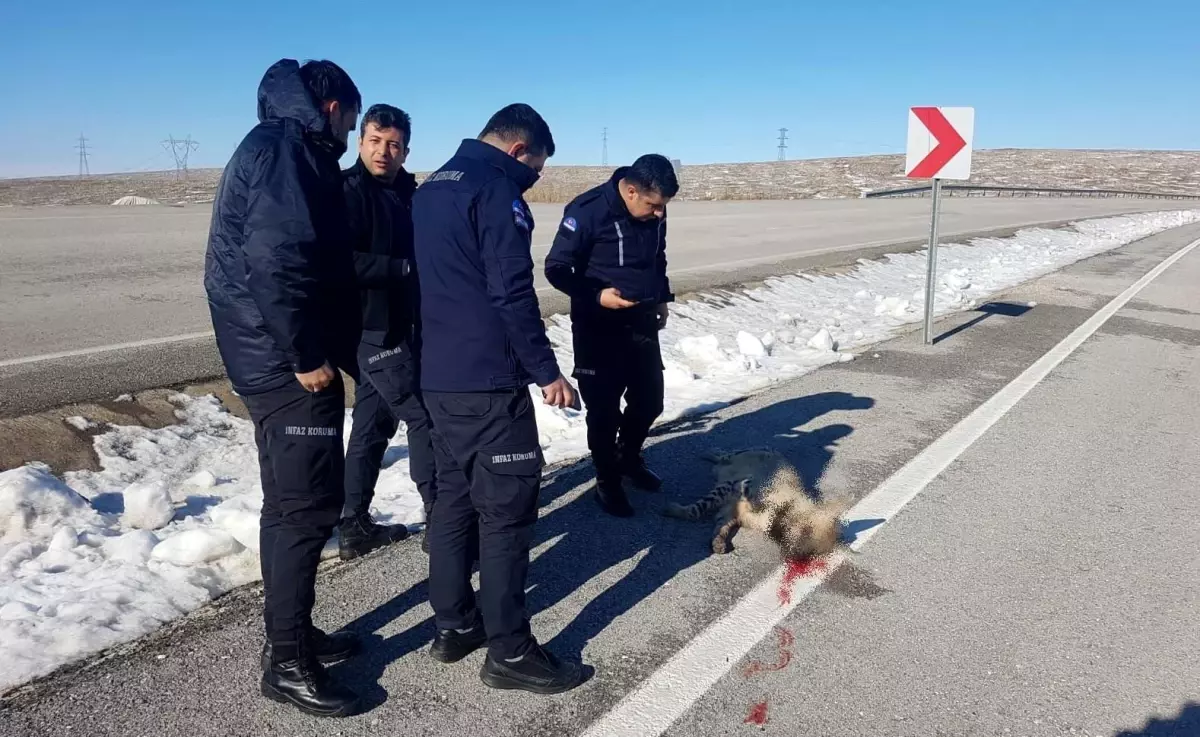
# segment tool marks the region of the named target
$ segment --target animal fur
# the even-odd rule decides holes
[[[732,452],[712,452],[704,458],[713,464],[716,482],[711,491],[699,500],[688,505],[670,504],[663,510],[666,516],[697,522],[716,514],[711,550],[721,555],[731,550],[730,539],[738,528],[745,527],[758,531],[777,544],[786,559],[802,559],[827,555],[839,547],[842,534],[840,516],[848,506],[840,502],[814,501],[795,467],[776,451],[764,448],[753,448]]]

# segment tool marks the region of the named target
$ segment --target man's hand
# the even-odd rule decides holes
[[[295,374],[296,378],[306,390],[313,393],[322,391],[330,385],[336,376],[333,369],[327,361],[323,366],[312,372]]]
[[[657,310],[658,320],[658,329],[661,330],[666,328],[669,316],[669,308],[667,303],[663,303],[658,306]]]
[[[623,299],[619,290],[613,287],[609,287],[601,291],[599,299],[602,306],[608,309],[624,309],[632,307],[637,303]]]
[[[544,404],[560,408],[566,408],[575,406],[576,402],[574,389],[568,381],[561,376],[549,385],[541,387],[544,398]]]

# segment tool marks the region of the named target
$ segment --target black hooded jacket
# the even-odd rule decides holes
[[[339,159],[346,145],[333,137],[327,119],[302,83],[297,61],[284,58],[265,73],[258,90],[258,124],[243,139],[224,170],[215,198],[206,253],[204,282],[219,352],[236,393],[253,394],[275,389],[296,380],[293,374],[311,372],[327,362],[357,377],[354,357],[361,326]]]

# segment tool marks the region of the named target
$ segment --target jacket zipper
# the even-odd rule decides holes
[[[623,234],[619,222],[614,222],[614,226],[618,237],[618,246],[619,266],[625,266],[624,249],[624,243]]]

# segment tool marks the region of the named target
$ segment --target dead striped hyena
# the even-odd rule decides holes
[[[704,458],[714,465],[716,483],[712,490],[701,499],[688,505],[668,504],[663,512],[666,516],[693,521],[701,520],[717,512],[712,547],[714,553],[723,554],[730,550],[729,538],[740,525],[756,530],[776,543],[785,558],[794,560],[823,556],[833,552],[841,542],[842,528],[839,518],[849,505],[842,502],[813,501],[796,468],[779,453],[768,449],[747,449],[742,451],[709,454]]]

